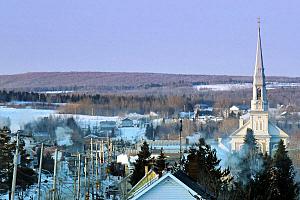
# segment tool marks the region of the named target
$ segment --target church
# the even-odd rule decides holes
[[[278,127],[269,120],[268,105],[267,93],[266,86],[264,70],[262,51],[261,43],[260,28],[260,22],[258,22],[258,35],[256,55],[256,60],[254,73],[253,80],[253,96],[251,102],[250,116],[247,120],[240,118],[239,124],[239,128],[234,132],[230,135],[231,141],[231,151],[239,151],[244,142],[244,139],[249,128],[252,130],[257,141],[259,147],[262,153],[267,153],[271,156],[276,149],[278,142],[282,139],[286,146],[288,136],[285,132]]]

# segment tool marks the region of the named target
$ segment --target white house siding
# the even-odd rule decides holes
[[[167,178],[154,187],[150,190],[138,198],[138,199],[149,200],[157,200],[155,199],[164,200],[195,200],[195,199],[189,192],[189,191],[169,177],[167,177]]]

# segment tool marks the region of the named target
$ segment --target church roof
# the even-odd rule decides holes
[[[273,137],[288,138],[289,136],[282,130],[271,122],[269,120],[268,125],[268,132],[260,131],[253,131],[255,137],[256,136],[264,136]],[[250,128],[250,121],[249,121],[245,123],[245,124],[230,135],[231,138],[236,137],[245,137],[247,133],[247,129]]]

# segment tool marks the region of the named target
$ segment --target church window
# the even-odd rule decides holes
[[[257,100],[260,100],[261,98],[261,88],[257,88]]]
[[[262,121],[260,121],[260,130],[264,129],[262,127]]]

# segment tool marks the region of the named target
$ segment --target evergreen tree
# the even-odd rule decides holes
[[[0,191],[7,191],[10,189],[11,181],[11,176],[8,175],[13,173],[13,150],[15,149],[13,144],[10,143],[10,136],[8,135],[6,130],[0,130]]]
[[[276,200],[285,199],[293,200],[294,199],[298,199],[299,189],[298,185],[295,181],[295,174],[293,164],[291,159],[289,158],[288,153],[284,144],[282,140],[278,143],[278,148],[274,156],[273,167],[274,179],[273,181],[275,186],[277,186],[278,195],[274,196],[272,199]]]
[[[7,130],[0,130],[0,161],[1,159],[0,166],[0,189],[3,191],[8,191],[11,187],[12,180],[13,174],[13,162],[14,154],[16,147],[16,142],[11,143],[11,139],[7,133]],[[24,141],[20,139],[19,150],[19,156],[20,161],[18,165],[17,172],[17,183],[16,181],[17,186],[20,186],[23,190],[27,188],[29,186],[37,182],[37,178],[36,174],[32,169],[28,167],[31,161],[29,158],[29,154],[26,153]]]
[[[165,170],[166,166],[166,157],[163,152],[163,149],[161,149],[160,155],[158,157],[155,163],[155,166],[158,173],[160,177],[162,176],[162,172]]]
[[[254,178],[249,179],[249,182],[245,185],[243,185],[244,195],[244,199],[267,200],[298,199],[299,190],[298,185],[294,180],[295,174],[292,162],[288,155],[282,140],[279,143],[278,148],[275,154],[273,160],[269,155],[264,155],[261,170],[254,175]]]
[[[271,157],[269,155],[265,154],[262,159],[263,159],[262,170],[256,174],[255,178],[251,186],[248,187],[249,191],[251,191],[251,193],[250,194],[246,192],[249,196],[250,199],[263,200],[269,200],[274,199],[271,197],[277,193],[276,185],[275,187],[273,183],[274,175],[272,165],[273,161]],[[264,187],[267,186],[269,187]]]
[[[29,167],[30,162],[31,164],[32,159],[30,159],[30,155],[27,152],[25,148],[25,144],[24,140],[20,139],[19,146],[20,162],[19,166],[25,167]]]
[[[25,144],[24,140],[20,139],[19,146],[19,153],[20,163],[18,164],[17,173],[17,180],[16,184],[21,187],[22,190],[24,190],[35,183],[37,183],[37,175],[35,171],[29,166],[32,160],[27,152],[25,148]]]
[[[252,184],[254,178],[256,174],[260,171],[262,162],[261,157],[262,157],[259,151],[256,140],[253,133],[252,129],[247,128],[247,133],[244,140],[244,146],[243,144],[240,154],[241,152],[241,161],[239,165],[239,166],[241,170],[239,174],[238,175],[241,182],[245,187],[249,187],[249,184]]]
[[[196,180],[197,178],[196,179],[197,175],[201,172],[199,172],[198,161],[197,152],[196,148],[193,147],[189,149],[189,155],[187,157],[187,162],[185,164],[185,171],[188,175],[192,177]]]
[[[130,182],[132,186],[133,186],[137,183],[144,177],[145,173],[145,166],[149,166],[150,163],[150,159],[151,153],[149,149],[149,146],[146,141],[145,141],[141,147],[141,151],[138,154],[138,160],[137,158],[135,165],[134,163],[135,168],[131,177]]]
[[[148,124],[147,123],[145,135],[148,139],[153,139],[154,128],[152,122],[150,125]]]
[[[221,160],[217,158],[215,149],[211,149],[210,145],[206,144],[204,139],[202,137],[199,141],[199,144],[197,144],[197,150],[190,149],[190,154],[188,157],[185,169],[187,174],[199,183],[204,186],[210,191],[217,197],[221,194],[224,189],[227,189],[228,184],[233,180],[230,176],[230,173],[228,169],[222,170],[219,165]]]

